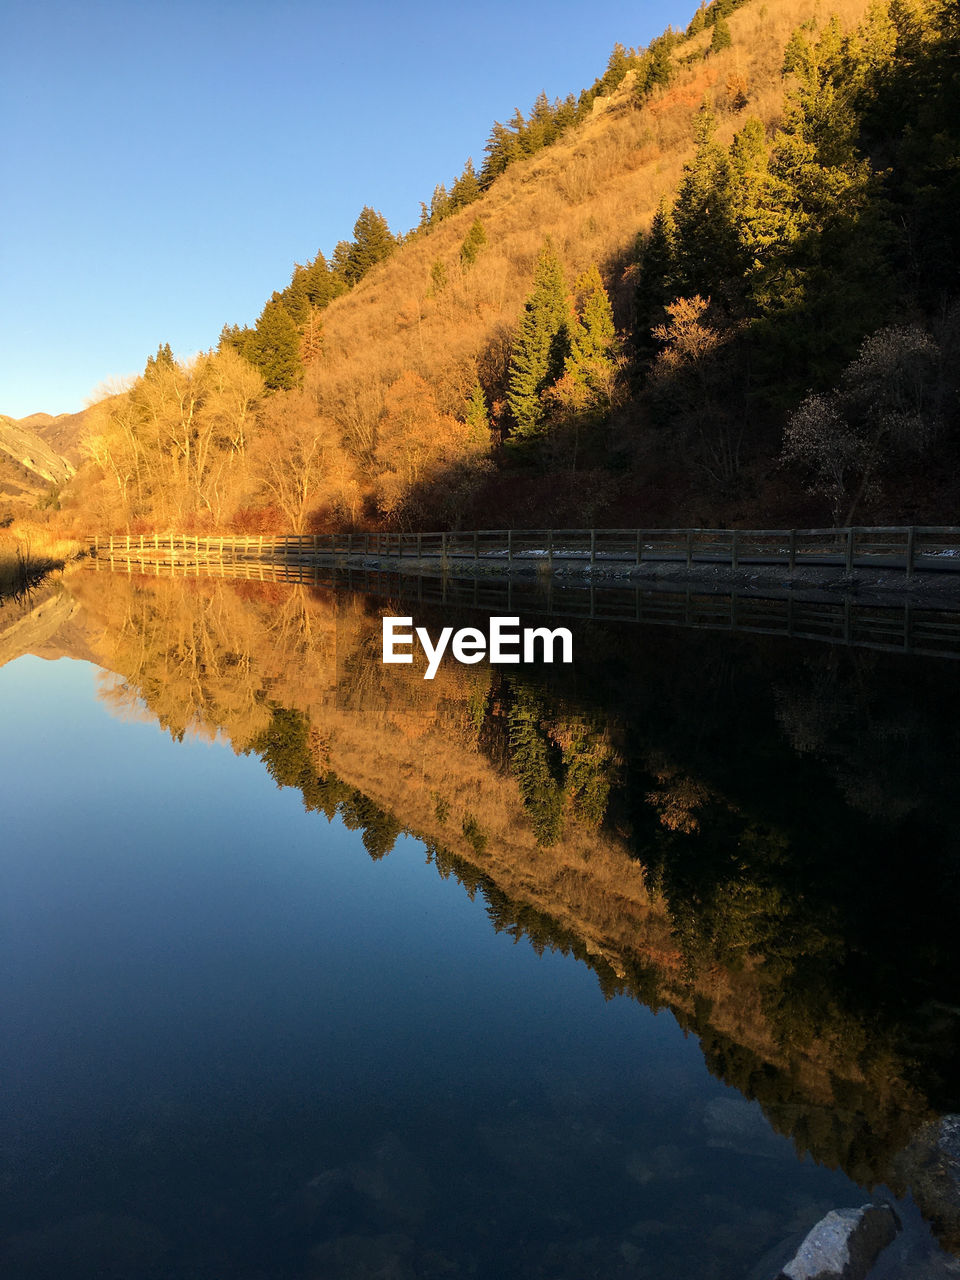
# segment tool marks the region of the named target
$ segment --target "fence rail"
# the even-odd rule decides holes
[[[196,560],[191,563],[153,561],[148,572],[157,577],[212,577],[230,580],[297,583],[317,588],[357,591],[389,599],[395,605],[452,607],[504,614],[523,613],[586,621],[666,626],[751,633],[917,655],[960,659],[960,609],[920,607],[907,599],[893,606],[881,606],[852,600],[805,599],[788,592],[766,597],[730,592],[705,594],[694,587],[676,589],[631,583],[609,584],[536,582],[526,579],[467,577],[426,577],[382,569],[283,560],[236,563]],[[127,573],[147,573],[144,563],[124,556],[119,561]],[[105,560],[94,560],[94,571],[108,570]]]
[[[585,529],[489,530],[422,533],[372,533],[267,537],[166,534],[95,536],[88,541],[92,553],[153,562],[283,560],[325,563],[362,558],[419,560],[449,566],[466,563],[515,566],[533,566],[625,570],[648,563],[674,562],[686,565],[723,565],[733,569],[776,564],[791,571],[802,566],[836,567],[850,573],[859,568],[903,570],[908,577],[918,571],[960,572],[960,527],[909,527],[769,530],[656,529]]]

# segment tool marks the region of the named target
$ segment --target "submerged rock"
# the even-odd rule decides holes
[[[882,1250],[894,1240],[900,1225],[896,1214],[890,1206],[868,1204],[861,1207],[831,1211],[809,1232],[794,1257],[782,1269],[776,1280],[864,1280]]]

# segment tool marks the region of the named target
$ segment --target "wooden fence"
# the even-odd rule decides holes
[[[607,568],[614,573],[649,563],[675,562],[689,567],[706,564],[738,568],[779,565],[790,571],[803,566],[836,567],[848,573],[861,568],[902,570],[909,577],[916,571],[960,572],[960,527],[902,527],[788,530],[630,529],[461,531],[434,533],[374,533],[267,537],[164,534],[94,537],[88,541],[93,554],[152,561],[179,562],[211,561],[237,563],[245,561],[344,562],[363,558],[416,560],[449,568],[464,564],[555,569]]]
[[[919,655],[960,659],[960,609],[922,607],[906,599],[892,606],[861,603],[848,596],[842,600],[802,597],[788,591],[766,597],[728,592],[704,593],[701,588],[652,587],[635,583],[545,582],[499,577],[429,577],[361,566],[333,566],[284,560],[261,562],[194,561],[190,564],[155,561],[149,567],[134,558],[115,558],[113,568],[160,577],[212,577],[234,580],[298,583],[317,588],[357,591],[389,599],[392,608],[430,606],[479,610],[486,613],[543,615],[574,620],[665,626],[752,633]],[[103,558],[93,561],[94,571],[108,569]]]

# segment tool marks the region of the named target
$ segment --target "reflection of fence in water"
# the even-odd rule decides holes
[[[282,561],[228,563],[219,559],[185,564],[154,562],[148,564],[114,554],[113,567],[148,576],[209,577],[231,580],[299,583],[318,587],[341,588],[387,597],[396,602],[477,609],[498,614],[532,613],[561,618],[745,632],[922,655],[960,658],[960,610],[932,609],[908,600],[892,607],[861,603],[848,596],[841,600],[804,598],[791,594],[765,597],[737,592],[704,594],[692,588],[668,590],[647,585],[537,582],[511,579],[425,577],[383,570]],[[99,558],[91,563],[97,572],[108,564]]]

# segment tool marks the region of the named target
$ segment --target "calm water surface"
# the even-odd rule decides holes
[[[565,675],[559,687],[479,669],[450,673],[445,689],[414,689],[410,671],[393,671],[394,702],[373,648],[377,605],[344,606],[274,587],[269,595],[132,582],[108,589],[100,578],[79,588],[69,627],[0,667],[0,771],[5,799],[0,850],[0,1149],[3,1201],[0,1252],[10,1275],[269,1280],[334,1277],[742,1277],[833,1207],[861,1204],[890,1171],[885,1154],[909,1141],[896,1116],[925,1121],[951,1104],[952,1030],[940,1028],[928,1053],[909,1010],[941,999],[937,929],[891,988],[884,939],[901,927],[901,949],[917,946],[913,892],[891,913],[890,887],[905,879],[906,836],[925,839],[934,882],[954,853],[947,824],[901,767],[958,696],[951,663],[927,669],[916,689],[890,691],[888,669],[802,650],[803,672],[772,659],[770,688],[756,687],[757,641],[689,635],[681,670],[677,633],[610,635],[608,662]],[[624,912],[581,902],[603,860],[618,857],[666,902],[660,953]],[[794,864],[821,834],[803,795],[833,829],[837,849],[850,848],[855,870],[812,888]],[[506,890],[497,875],[509,822],[528,859]],[[565,877],[545,869],[569,851],[586,878],[543,906]],[[434,778],[442,740],[477,766]],[[326,693],[302,693],[326,661]],[[884,790],[890,767],[914,802]],[[423,718],[439,736],[417,740]]]

